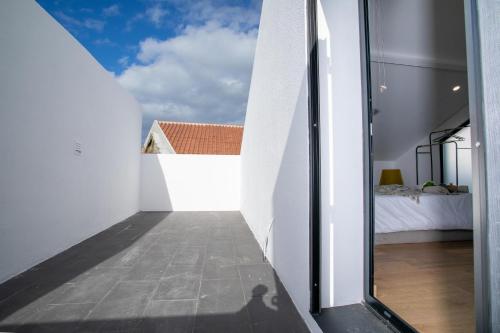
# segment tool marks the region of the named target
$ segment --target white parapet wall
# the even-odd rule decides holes
[[[141,173],[141,203],[140,207],[142,211],[223,211],[240,210],[240,155],[198,155],[176,154],[143,154],[142,158]]]
[[[321,203],[322,207],[321,212],[321,302],[323,308],[346,305],[361,302],[363,298],[364,205],[363,196],[364,185],[363,170],[363,124],[360,35],[359,24],[359,9],[357,1],[332,0],[319,0],[318,5],[318,45],[321,133]]]
[[[266,249],[267,256],[311,330],[315,332],[320,330],[309,312],[309,190],[308,64],[307,33],[307,2],[302,0],[264,0],[249,96],[242,150],[242,213],[261,246]],[[361,62],[358,3],[354,1],[326,0],[318,2],[318,42],[321,127],[322,182],[321,197],[322,205],[321,306],[328,307],[358,303],[363,300],[363,140]]]
[[[273,0],[263,2],[259,33],[255,57],[247,110],[242,148],[242,214],[263,249],[311,331],[316,332],[321,331],[309,313],[309,157],[307,61],[308,57],[306,39],[306,2],[302,0]]]
[[[1,0],[0,5],[0,190],[0,283],[17,274],[132,215],[139,210],[141,108],[134,98],[120,86],[106,70],[62,27],[33,0]]]

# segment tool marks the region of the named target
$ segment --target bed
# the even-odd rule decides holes
[[[416,197],[404,195],[390,195],[375,193],[375,240],[377,244],[422,242],[434,241],[467,240],[472,239],[472,194],[468,193],[445,195],[439,194],[421,193]]]

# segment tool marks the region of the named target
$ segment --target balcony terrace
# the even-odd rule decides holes
[[[0,286],[0,331],[33,332],[261,332],[309,332],[271,265],[267,262],[254,237],[239,212],[141,212],[34,267]]]

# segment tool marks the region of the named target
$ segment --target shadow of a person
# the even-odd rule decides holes
[[[290,298],[286,293],[277,293],[274,295],[268,295],[269,289],[264,285],[257,285],[252,291],[252,297],[248,303],[247,308],[251,317],[254,327],[263,332],[309,332],[303,323]]]
[[[252,289],[252,296],[247,305],[249,311],[253,321],[261,321],[274,320],[279,318],[279,313],[281,301],[278,295],[270,296],[266,296],[269,290],[267,286],[263,285],[258,285]]]

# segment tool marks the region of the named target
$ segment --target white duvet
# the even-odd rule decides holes
[[[375,233],[384,233],[405,231],[426,230],[451,230],[453,229],[472,230],[472,194],[443,195],[422,193],[417,201],[406,196],[375,194]]]

